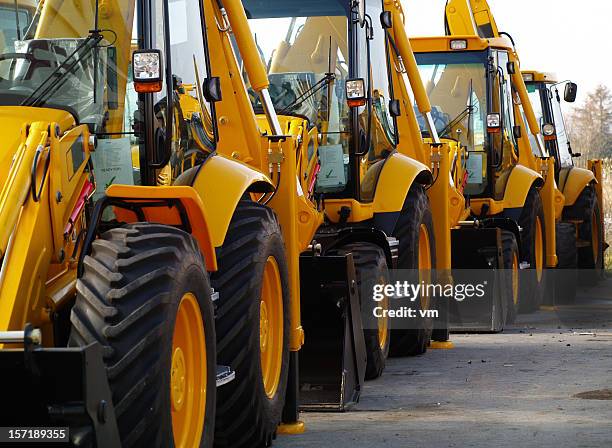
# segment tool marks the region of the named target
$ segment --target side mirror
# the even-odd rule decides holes
[[[135,90],[139,93],[154,93],[162,91],[163,79],[162,56],[160,50],[138,50],[133,53],[132,64],[132,70]]]
[[[565,102],[572,103],[576,101],[577,94],[578,88],[577,84],[576,84],[572,82],[568,82],[565,87],[564,98]]]
[[[399,117],[401,114],[401,110],[400,101],[395,99],[396,100],[390,100],[389,105],[389,111],[392,117]]]
[[[353,79],[346,80],[346,92],[347,102],[349,107],[357,107],[364,106],[367,100],[366,93],[365,80],[362,78],[357,78]]]
[[[507,63],[507,72],[512,75],[516,73],[516,67],[514,62],[512,61],[511,61]]]
[[[390,11],[383,11],[380,16],[381,24],[384,29],[390,29],[394,26],[393,25],[392,15]]]
[[[218,102],[222,100],[222,95],[220,79],[219,77],[213,77],[211,78],[206,78],[203,83],[202,89],[202,93],[205,99],[209,102],[213,103]]]

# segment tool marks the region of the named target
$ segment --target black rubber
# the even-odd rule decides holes
[[[506,301],[505,323],[509,325],[515,322],[518,312],[518,300],[515,304],[512,287],[513,263],[514,258],[520,261],[519,253],[519,249],[515,234],[507,231],[502,231],[501,237],[502,239],[503,268],[504,281],[503,296]],[[520,293],[520,284],[518,293]]]
[[[377,321],[372,312],[374,307],[380,306],[373,298],[372,292],[374,284],[389,284],[389,274],[386,257],[382,248],[373,244],[365,243],[354,243],[333,252],[339,255],[345,255],[352,252],[353,257],[364,325],[364,333],[367,355],[367,363],[365,376],[366,380],[376,379],[382,375],[389,352],[390,332],[390,325],[387,335],[387,342],[384,347],[380,346],[379,334],[376,329]],[[366,295],[369,290],[369,296]]]
[[[95,341],[102,344],[109,383],[123,447],[161,447],[174,446],[171,418],[170,380],[173,332],[179,303],[184,294],[191,292],[196,296],[203,319],[207,349],[207,390],[206,419],[200,446],[211,447],[214,431],[216,365],[214,319],[210,285],[202,256],[193,237],[173,227],[147,223],[136,223],[107,231],[93,243],[91,255],[84,258],[84,273],[77,283],[77,294],[71,317],[72,328],[69,346],[83,346]]]
[[[270,445],[281,418],[287,385],[289,358],[289,317],[290,295],[287,263],[281,231],[275,215],[271,209],[249,200],[240,200],[231,222],[225,241],[218,253],[219,270],[211,275],[212,285],[219,294],[217,305],[217,344],[219,364],[232,366],[236,373],[235,380],[221,388],[218,393],[215,439],[215,447],[238,448],[256,448]],[[272,398],[268,397],[264,388],[261,363],[260,336],[260,309],[262,282],[265,263],[272,256],[278,264],[283,292],[283,346],[281,374],[278,389]]]
[[[603,276],[604,253],[602,214],[597,195],[593,187],[589,186],[584,189],[573,206],[567,207],[564,211],[563,216],[565,220],[577,220],[584,221],[579,225],[578,232],[578,240],[590,243],[588,246],[578,248],[578,267],[581,271],[579,277],[580,282],[586,285],[595,285]],[[592,239],[594,225],[599,229],[599,244],[595,251],[593,248]],[[593,214],[595,214],[596,223],[593,222]]]
[[[574,303],[576,299],[578,276],[577,270],[578,264],[578,254],[576,244],[576,226],[572,223],[559,223],[556,228],[556,241],[558,261],[558,265],[555,274],[555,303],[566,304]]]
[[[393,236],[399,240],[398,269],[407,270],[418,270],[419,233],[421,225],[425,225],[429,233],[431,256],[431,265],[435,271],[436,266],[435,243],[433,220],[429,200],[423,187],[416,184],[409,192],[398,220]],[[415,328],[409,329],[391,329],[391,342],[389,355],[393,357],[421,355],[426,352],[431,339],[433,324],[431,318],[421,318],[414,320]],[[416,309],[420,309],[420,301],[418,299],[410,305]]]
[[[541,198],[537,189],[533,188],[528,193],[519,222],[521,229],[521,261],[530,264],[529,268],[521,271],[521,284],[519,300],[519,311],[522,313],[529,313],[537,310],[544,300],[546,281],[545,277],[546,269],[543,270],[542,279],[538,281],[536,270],[535,247],[535,236],[536,218],[538,218],[541,224],[544,261],[544,269],[546,264],[546,234],[543,205]]]

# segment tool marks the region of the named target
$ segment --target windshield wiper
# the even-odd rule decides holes
[[[51,95],[64,85],[67,79],[66,75],[72,72],[79,63],[82,63],[92,50],[96,48],[103,37],[99,30],[91,30],[90,33],[66,59],[33,91],[20,105],[25,106],[37,107],[45,103],[49,96]]]
[[[456,125],[462,122],[464,118],[468,117],[468,138],[471,131],[471,117],[474,111],[474,107],[472,103],[473,89],[473,80],[470,80],[470,88],[468,94],[467,104],[466,108],[461,111],[452,121],[448,123],[442,131],[440,131],[440,137],[446,136],[448,132],[452,130]]]
[[[290,111],[294,107],[315,95],[318,91],[335,81],[336,77],[334,73],[326,73],[324,77],[305,91],[299,96],[293,100],[290,104],[277,113],[278,115],[282,115]]]

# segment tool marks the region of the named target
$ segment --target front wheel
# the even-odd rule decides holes
[[[545,275],[546,255],[546,236],[544,211],[541,198],[537,189],[533,188],[528,193],[519,222],[521,229],[521,247],[522,261],[528,264],[529,268],[521,272],[521,284],[519,300],[519,309],[521,313],[529,313],[535,311],[543,303],[546,287]]]
[[[272,210],[250,200],[241,200],[237,206],[224,243],[218,254],[219,270],[212,275],[212,283],[219,296],[217,303],[217,341],[219,364],[232,366],[236,373],[236,379],[219,390],[215,436],[215,446],[231,448],[255,448],[269,446],[281,419],[288,378],[290,320],[289,315],[290,299],[288,269],[280,226]]]
[[[436,256],[433,221],[429,200],[423,187],[418,184],[410,190],[397,223],[394,235],[399,241],[399,248],[398,269],[418,271],[418,282],[427,284],[433,281],[436,264]],[[433,323],[430,317],[414,319],[414,328],[408,329],[392,329],[391,336],[390,356],[413,356],[425,353],[431,340]],[[430,309],[430,302],[429,297],[422,295],[413,304],[417,311]]]
[[[77,283],[77,295],[71,316],[72,329],[69,342],[70,346],[82,346],[96,342],[101,343],[121,440],[124,447],[212,447],[215,420],[216,372],[215,328],[209,280],[197,243],[192,236],[173,227],[147,223],[137,223],[109,230],[93,243],[91,255],[84,258],[84,273]]]
[[[507,304],[507,311],[505,323],[509,325],[514,323],[518,314],[520,285],[520,273],[519,250],[517,241],[515,236],[512,232],[502,231],[502,248],[503,260],[504,292],[503,296]]]

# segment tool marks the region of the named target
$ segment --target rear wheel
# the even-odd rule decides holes
[[[543,301],[546,287],[545,274],[546,255],[545,226],[544,212],[541,198],[537,189],[533,188],[528,193],[519,222],[521,229],[521,245],[522,261],[529,264],[529,268],[521,272],[521,286],[519,300],[519,310],[523,313],[536,311]]]
[[[230,365],[236,372],[236,379],[219,390],[215,436],[215,446],[236,448],[243,447],[261,447],[270,445],[281,418],[288,378],[289,340],[289,290],[288,271],[281,230],[272,210],[249,200],[241,200],[235,212],[224,243],[218,254],[219,270],[211,276],[212,283],[219,296],[217,311],[217,341],[219,364]]]
[[[574,302],[576,298],[578,276],[577,271],[578,257],[576,243],[576,228],[574,224],[570,223],[559,223],[556,231],[557,239],[557,243],[558,266],[555,274],[555,303],[565,304]]]
[[[367,355],[366,380],[371,380],[381,376],[385,366],[389,351],[391,333],[388,316],[374,318],[372,310],[376,307],[389,308],[389,303],[384,300],[378,303],[373,300],[372,292],[374,284],[386,285],[389,280],[389,275],[386,257],[384,251],[376,245],[365,243],[354,243],[346,246],[335,252],[339,255],[345,255],[352,252],[354,262],[359,294],[364,321],[364,335]]]
[[[77,298],[71,314],[72,329],[69,344],[73,346],[83,346],[95,341],[101,344],[120,434],[123,446],[180,447],[213,447],[216,383],[215,327],[209,280],[196,242],[191,236],[173,227],[146,223],[137,223],[110,230],[93,243],[91,255],[84,259],[84,273],[77,283]]]
[[[433,280],[432,276],[436,265],[434,232],[432,215],[429,200],[422,186],[414,186],[409,193],[397,223],[394,235],[399,241],[399,249],[398,268],[405,270],[418,270],[418,282],[427,284]],[[390,356],[413,356],[425,353],[431,340],[433,324],[431,318],[421,318],[411,319],[411,324],[414,324],[412,329],[393,329],[391,335]],[[429,298],[423,295],[410,305],[418,310],[424,310],[429,308],[430,304]]]
[[[511,324],[515,322],[518,312],[520,285],[520,273],[519,250],[515,235],[511,232],[506,231],[502,231],[503,270],[505,287],[504,288],[504,295],[507,305],[506,324]]]
[[[603,230],[602,218],[600,206],[596,193],[593,187],[589,186],[583,190],[573,206],[569,207],[564,213],[564,218],[582,221],[578,229],[578,239],[582,244],[577,253],[578,259],[578,268],[582,270],[580,277],[583,282],[588,285],[595,284],[603,275],[604,253],[604,240],[602,236]]]

